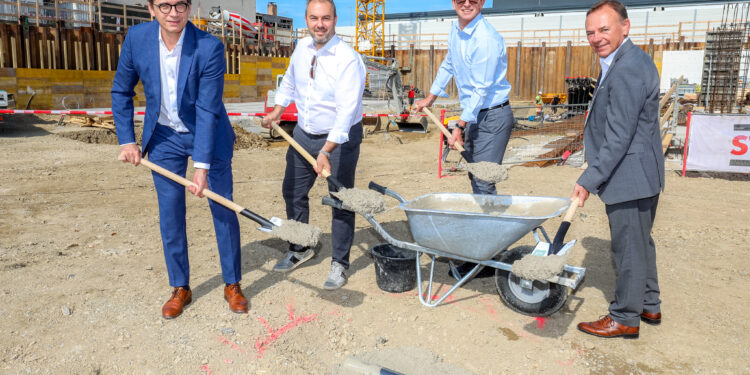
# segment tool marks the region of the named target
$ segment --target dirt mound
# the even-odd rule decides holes
[[[59,136],[70,139],[92,144],[108,144],[119,145],[115,130],[99,128],[85,128],[80,130],[67,131],[58,133]],[[249,132],[238,126],[233,126],[237,138],[233,148],[236,150],[254,148],[264,148],[268,146],[268,142],[259,135],[254,133]],[[135,137],[139,146],[141,143],[143,129],[141,125],[136,125],[135,130]]]
[[[233,128],[235,132],[236,136],[236,140],[234,146],[235,150],[254,148],[252,149],[264,148],[268,147],[268,143],[261,135],[247,131],[238,124],[233,124]]]
[[[118,144],[117,136],[114,130],[94,128],[92,128],[82,130],[61,132],[56,134],[62,137],[92,144],[110,144],[117,145]],[[136,139],[141,139],[142,128],[138,128]]]

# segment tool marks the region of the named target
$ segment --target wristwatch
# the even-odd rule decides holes
[[[465,126],[461,126],[461,125],[457,123],[455,126],[462,131],[464,131],[466,127]]]
[[[325,155],[326,157],[330,159],[331,157],[331,156],[330,152],[326,151],[323,149],[322,148],[319,152],[319,154]]]

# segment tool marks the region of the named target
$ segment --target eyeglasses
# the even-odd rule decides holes
[[[310,72],[310,78],[313,79],[314,79],[314,74],[316,63],[316,57],[318,56],[313,56],[311,63]]]
[[[165,14],[169,14],[173,8],[175,9],[177,13],[184,13],[187,9],[189,6],[189,4],[185,2],[179,2],[175,4],[161,3],[156,5],[161,12],[161,13]]]
[[[472,5],[477,5],[479,1],[480,0],[454,0],[455,3],[459,5],[461,5],[465,3],[465,2],[469,2]]]

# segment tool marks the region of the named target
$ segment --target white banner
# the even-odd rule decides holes
[[[686,170],[692,170],[726,172],[750,173],[750,116],[740,115],[714,115],[692,114],[689,126],[688,145],[686,164]]]

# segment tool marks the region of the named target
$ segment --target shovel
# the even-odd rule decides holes
[[[579,204],[579,198],[577,197],[572,200],[571,204],[567,210],[562,222],[554,238],[553,242],[550,246],[548,254],[552,255],[556,254],[560,251],[564,244],[564,240],[567,232],[571,224],[571,221],[574,215]]]
[[[290,221],[283,222],[281,219],[275,218],[268,220],[261,216],[206,188],[201,192],[208,198],[235,212],[252,220],[261,225],[262,230],[269,232],[286,241],[306,246],[315,246],[321,233],[321,229],[302,223],[298,223]],[[186,187],[195,186],[192,182],[172,172],[145,159],[141,159],[140,163],[151,170],[180,184]],[[280,228],[287,225],[288,223],[290,227],[282,230]],[[271,220],[281,223],[281,225],[273,223]]]
[[[321,173],[337,192],[334,196],[340,200],[353,211],[364,214],[375,214],[386,210],[386,204],[382,196],[369,190],[351,189],[347,188],[332,176],[328,170],[323,169]],[[272,123],[273,128],[301,155],[314,167],[317,167],[317,161],[286,132],[275,123]]]
[[[461,144],[455,143],[454,145],[468,164],[468,171],[478,178],[491,183],[497,183],[508,179],[507,168],[499,164],[487,162],[482,162],[474,163],[472,155],[467,152]],[[424,107],[423,110],[438,127],[448,139],[452,137],[452,135],[448,130],[428,108]]]
[[[530,280],[545,280],[559,274],[564,268],[569,253],[558,255],[564,244],[565,236],[569,228],[574,214],[579,203],[577,196],[571,203],[557,232],[552,243],[546,252],[542,250],[538,255],[536,249],[530,254],[513,263],[511,272],[519,277]]]

